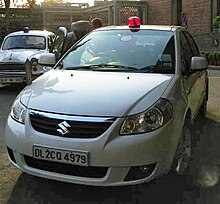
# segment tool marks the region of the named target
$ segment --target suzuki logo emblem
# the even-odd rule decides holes
[[[60,128],[56,130],[62,135],[63,136],[68,133],[71,132],[67,129],[71,127],[66,121],[62,121],[64,122],[58,124],[58,125]]]

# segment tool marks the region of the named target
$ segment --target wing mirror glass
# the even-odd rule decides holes
[[[52,67],[54,66],[56,62],[55,55],[52,53],[46,53],[48,54],[44,54],[39,57],[38,62],[40,65],[44,66],[48,66]]]
[[[191,70],[196,70],[207,69],[208,67],[208,62],[206,58],[204,57],[192,57],[191,62]]]

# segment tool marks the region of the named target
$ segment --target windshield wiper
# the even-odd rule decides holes
[[[139,69],[139,71],[144,72],[151,73],[149,72],[154,72],[154,69],[157,67],[154,65],[149,65],[144,67],[143,67]]]
[[[7,48],[6,50],[17,49],[36,49],[40,50],[44,48],[32,47],[24,47],[18,46],[16,47]]]
[[[27,47],[23,49],[35,49],[40,50],[44,48],[34,47]]]
[[[174,73],[173,69],[171,68],[173,67],[168,67],[169,69],[166,68],[166,67],[154,65],[151,65],[144,67],[140,69],[139,68],[140,72],[151,73]]]
[[[6,49],[6,50],[17,49],[26,49],[26,48],[19,46],[15,47],[11,47]]]
[[[84,66],[70,67],[66,67],[63,69],[68,70],[93,70],[93,66],[89,65],[90,66]]]
[[[93,65],[89,65],[73,67],[66,67],[65,70],[84,70],[101,71],[130,71],[134,72],[138,71],[138,69],[134,67],[125,66],[121,65],[107,64],[95,64]]]
[[[67,67],[63,69],[68,70],[83,70],[100,71],[121,71],[121,72],[125,71],[137,73],[165,73],[170,74],[175,72],[171,69],[166,69],[159,66],[153,65],[146,66],[141,68],[132,67],[128,66],[113,64],[92,64],[94,65],[89,65],[73,67]],[[62,67],[61,65],[60,68]]]
[[[110,70],[113,71],[111,70],[116,71],[137,71],[137,68],[133,67],[126,66],[124,65],[117,64],[113,64],[107,63],[109,64],[99,64],[91,65],[94,69],[92,70],[97,70],[106,71]]]

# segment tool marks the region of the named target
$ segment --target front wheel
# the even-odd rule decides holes
[[[204,97],[203,100],[203,101],[198,113],[200,115],[198,116],[205,117],[206,117],[207,107],[208,93],[206,92]]]
[[[184,124],[182,131],[181,137],[179,141],[178,145],[174,158],[172,166],[172,171],[174,171],[177,175],[181,175],[185,174],[187,170],[188,170],[192,152],[192,141],[190,129],[188,124]]]

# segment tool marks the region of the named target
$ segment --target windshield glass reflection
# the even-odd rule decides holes
[[[3,45],[3,50],[18,49],[46,49],[46,41],[45,37],[41,36],[35,36],[25,35],[21,35],[19,36],[14,36],[8,37],[5,41]]]
[[[62,61],[62,69],[79,69],[101,71],[118,71],[141,72],[173,73],[175,69],[175,50],[173,32],[169,31],[141,30],[137,32],[132,32],[129,30],[107,30],[103,31],[97,31],[92,33],[87,36],[66,55]]]

